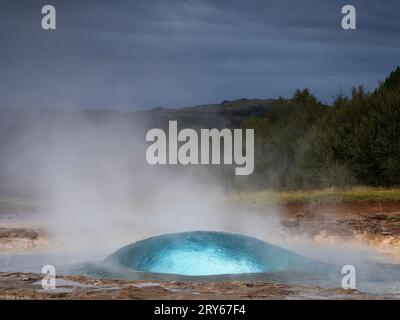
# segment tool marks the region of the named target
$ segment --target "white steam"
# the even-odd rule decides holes
[[[210,230],[242,233],[255,236],[270,241],[277,232],[278,220],[272,212],[265,212],[262,217],[253,212],[244,212],[230,204],[226,192],[226,186],[205,166],[196,167],[152,166],[146,163],[145,154],[148,144],[145,140],[146,127],[142,124],[133,126],[131,122],[118,119],[96,122],[80,116],[71,121],[67,121],[31,131],[21,146],[22,159],[31,163],[36,170],[28,175],[31,179],[27,182],[40,196],[40,200],[46,207],[43,223],[58,249],[110,253],[122,245],[150,236],[167,233],[200,230]],[[20,170],[19,175],[27,174]]]

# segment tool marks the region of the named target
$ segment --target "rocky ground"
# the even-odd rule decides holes
[[[400,255],[400,202],[394,201],[362,201],[337,204],[321,204],[317,203],[309,204],[295,204],[289,205],[283,208],[283,216],[281,220],[281,225],[285,227],[286,232],[293,235],[304,235],[312,238],[320,242],[327,241],[350,241],[388,252],[393,255]]]
[[[0,226],[0,254],[4,252],[9,252],[27,250],[35,248],[40,247],[47,242],[45,233],[43,230],[24,227],[15,227],[11,226],[3,227]]]
[[[166,282],[154,282],[90,279],[77,276],[57,277],[57,289],[42,290],[41,281],[44,275],[27,273],[0,273],[0,299],[178,299],[199,299],[221,300],[254,299],[377,299],[378,297],[360,293],[356,291],[339,289],[325,289],[317,287],[310,287],[247,281],[212,282],[208,283],[178,282],[174,281]]]
[[[348,291],[340,289],[330,289],[249,281],[214,282],[208,283],[176,282],[162,282],[124,281],[97,279],[90,279],[77,276],[57,277],[57,290],[43,290],[40,281],[44,275],[27,273],[8,273],[2,272],[0,276],[0,299],[356,299],[389,298],[372,296],[354,291]],[[317,203],[307,204],[292,204],[281,208],[282,216],[280,222],[284,231],[290,236],[303,236],[311,238],[320,243],[326,241],[354,241],[387,252],[393,256],[400,255],[400,202],[392,201],[364,201],[338,204],[321,204]],[[20,249],[24,250],[39,247],[46,243],[46,233],[40,229],[0,225],[0,252],[8,252]]]

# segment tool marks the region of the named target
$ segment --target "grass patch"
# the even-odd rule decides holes
[[[254,192],[240,192],[233,195],[233,200],[242,203],[268,204],[277,205],[284,205],[298,203],[308,203],[312,202],[329,203],[335,203],[359,201],[382,200],[400,201],[400,189],[371,188],[369,187],[354,187],[354,188],[342,190],[330,188],[330,189],[307,191],[297,191],[279,192],[271,190],[267,190]]]

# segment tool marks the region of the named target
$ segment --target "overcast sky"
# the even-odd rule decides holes
[[[364,84],[368,88],[372,88],[400,63],[400,0],[348,0],[344,1],[332,0],[150,0],[62,0],[0,0],[0,106],[143,109],[158,106],[177,107],[243,98],[272,98],[291,95],[296,88],[307,87],[323,101],[327,101],[342,88],[347,94],[354,85]],[[357,31],[344,31],[341,27],[341,7],[346,4],[353,4],[357,10]],[[53,4],[57,11],[57,30],[45,32],[41,27],[41,7],[46,4]]]

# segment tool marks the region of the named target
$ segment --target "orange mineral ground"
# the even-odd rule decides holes
[[[363,277],[373,275],[380,280],[376,283],[361,283],[356,290],[342,290],[340,282],[335,286],[321,286],[311,283],[280,282],[280,277],[266,277],[212,278],[202,281],[187,279],[171,279],[146,275],[139,279],[112,279],[105,277],[89,277],[61,271],[57,276],[58,285],[56,290],[44,290],[41,286],[40,259],[31,261],[31,268],[20,263],[28,264],[31,257],[52,256],[53,252],[63,251],[63,242],[54,234],[46,230],[45,225],[41,226],[33,213],[24,220],[19,216],[13,220],[11,215],[7,213],[7,219],[0,220],[0,298],[7,299],[34,298],[71,299],[101,299],[105,298],[132,299],[276,299],[284,298],[292,299],[391,299],[400,297],[399,269],[400,251],[400,203],[395,201],[355,201],[341,203],[311,204],[298,203],[276,207],[274,212],[279,212],[275,231],[279,236],[279,244],[301,254],[340,266],[345,264],[348,256],[356,263],[367,264],[373,262],[369,268],[371,272]],[[246,210],[254,212],[261,216],[270,214],[271,207],[252,204],[245,204]],[[73,262],[85,261],[85,255],[69,259],[70,250],[60,259]],[[98,259],[106,257],[105,253],[99,253]]]

